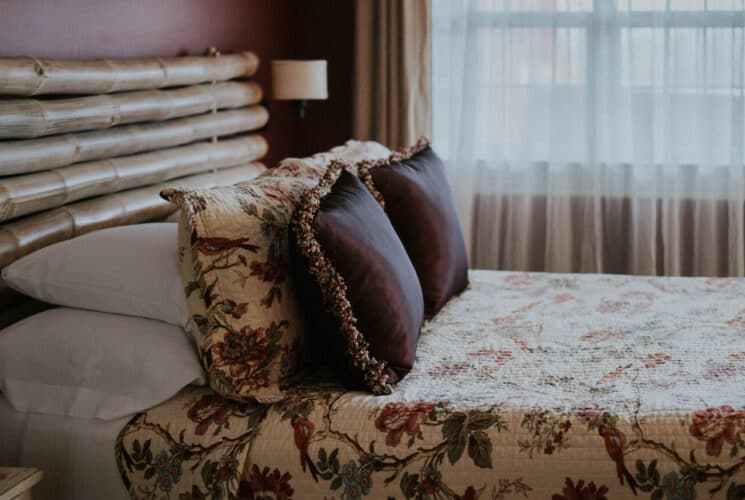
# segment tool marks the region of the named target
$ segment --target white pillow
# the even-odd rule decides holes
[[[0,331],[0,388],[12,406],[18,411],[110,420],[133,414],[163,402],[191,383],[205,385],[205,376],[193,345],[182,328],[155,320],[66,308],[48,310],[27,318]]]
[[[42,301],[58,305],[156,319],[184,327],[188,325],[188,313],[177,253],[177,223],[152,223],[117,227],[93,232],[43,248],[16,261],[3,269],[2,277],[11,288]]]

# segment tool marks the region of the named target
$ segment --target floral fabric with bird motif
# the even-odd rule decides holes
[[[451,302],[422,330],[414,368],[389,396],[344,391],[333,383],[309,382],[287,389],[281,401],[266,405],[228,402],[206,389],[188,389],[169,402],[137,416],[120,434],[117,453],[122,474],[134,498],[216,498],[215,493],[234,498],[529,498],[563,500],[646,498],[654,499],[745,498],[745,279],[669,278],[597,275],[528,274],[473,270],[470,288]]]
[[[180,207],[181,213],[179,225],[179,253],[192,334],[196,341],[212,387],[217,393],[237,401],[271,402],[281,399],[284,387],[298,375],[303,327],[301,314],[288,267],[288,223],[303,193],[317,184],[331,161],[340,158],[360,160],[381,158],[391,151],[371,141],[349,141],[344,145],[308,158],[290,158],[256,178],[233,186],[194,190],[166,189],[160,195]]]
[[[300,341],[303,329],[300,312],[287,268],[287,225],[301,194],[309,188],[312,171],[298,171],[298,176],[263,175],[251,181],[233,186],[198,190],[165,190],[161,195],[181,208],[179,227],[179,254],[181,261],[181,272],[191,319],[191,330],[197,344],[212,387],[217,393],[240,402],[251,398],[264,402],[281,399],[282,389],[298,371]]]

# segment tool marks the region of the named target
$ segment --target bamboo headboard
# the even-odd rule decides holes
[[[268,123],[268,111],[261,105],[262,87],[248,79],[258,70],[259,58],[250,51],[231,55],[113,60],[62,60],[27,57],[0,57],[0,268],[40,248],[96,229],[163,219],[176,209],[157,195],[166,186],[203,187],[232,184],[255,177],[266,168],[259,161],[267,152],[267,142],[256,132]],[[46,306],[14,292],[0,282],[0,328]]]

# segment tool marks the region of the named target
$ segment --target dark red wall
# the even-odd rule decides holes
[[[352,100],[354,51],[354,2],[350,0],[314,0],[291,2],[291,24],[293,28],[293,57],[312,59],[328,59],[328,73],[329,99],[325,101],[311,101],[307,110],[307,119],[296,122],[293,146],[297,154],[303,156],[341,144],[351,137],[353,104]]]
[[[306,120],[300,121],[291,117],[288,103],[268,101],[272,117],[267,134],[271,151],[265,163],[272,165],[285,156],[309,154],[343,142],[351,135],[351,83],[353,52],[353,2],[346,0],[105,0],[0,0],[0,55],[29,55],[41,57],[137,57],[200,54],[211,44],[224,52],[252,49],[263,61],[257,78],[269,92],[269,69],[271,60],[279,58],[324,58],[329,60],[329,101],[311,103]]]

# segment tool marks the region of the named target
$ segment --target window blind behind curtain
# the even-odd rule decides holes
[[[745,112],[743,107],[744,1],[732,0],[432,0],[434,144],[447,163],[468,240],[472,266],[502,269],[682,275],[745,275]]]

